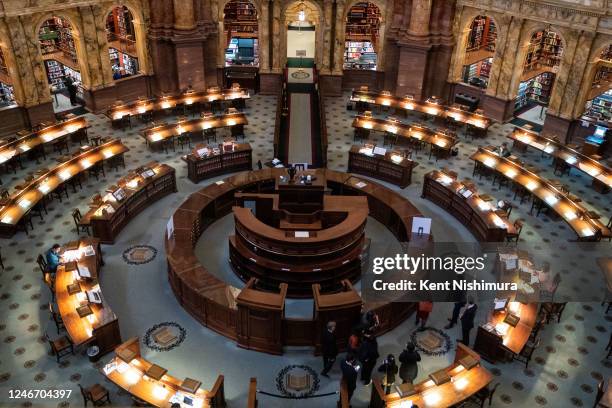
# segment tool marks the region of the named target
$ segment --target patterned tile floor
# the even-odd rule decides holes
[[[145,264],[126,263],[123,252],[135,245],[149,245],[159,250],[163,248],[162,233],[168,218],[187,195],[216,179],[195,185],[186,179],[186,169],[180,158],[180,151],[167,154],[148,151],[136,128],[124,132],[112,130],[104,116],[87,115],[92,124],[91,134],[119,136],[130,149],[126,156],[127,168],[133,168],[155,159],[176,167],[179,192],[163,199],[145,211],[125,228],[114,246],[104,246],[106,265],[102,270],[101,284],[103,292],[119,319],[123,339],[144,335],[151,327],[166,322],[178,324],[186,333],[184,340],[170,351],[162,351],[142,346],[145,357],[167,368],[175,375],[201,379],[205,387],[212,385],[218,373],[225,374],[227,399],[230,407],[244,407],[249,376],[258,376],[259,389],[277,393],[275,377],[288,364],[306,364],[319,371],[321,362],[304,350],[289,349],[284,356],[269,356],[236,348],[234,344],[202,327],[180,308],[168,286],[163,251]],[[35,230],[27,237],[21,233],[11,239],[0,242],[6,268],[0,275],[0,406],[83,406],[76,383],[88,385],[98,382],[110,389],[113,406],[128,406],[131,402],[129,396],[106,381],[81,350],[58,365],[50,355],[43,336],[47,330],[51,337],[57,335],[45,309],[50,295],[41,282],[35,258],[55,242],[65,242],[76,237],[69,209],[79,207],[84,210],[90,197],[104,187],[113,184],[125,171],[109,172],[104,180],[87,182],[83,190],[62,203],[53,202],[44,221],[35,221]],[[543,330],[542,345],[527,370],[518,362],[490,367],[501,384],[493,400],[493,407],[564,407],[592,405],[597,381],[611,375],[612,362],[604,360],[604,348],[610,334],[612,317],[605,315],[599,303],[569,303],[560,324],[550,325]],[[401,192],[426,214],[434,219],[434,235],[452,241],[474,241],[466,228],[429,202],[419,198],[423,175],[432,169],[447,166],[459,172],[461,177],[471,177],[472,165],[469,156],[478,144],[501,144],[510,126],[494,125],[485,140],[473,142],[462,139],[457,157],[436,162],[423,153],[414,158],[421,164],[415,170],[413,184]],[[254,147],[254,161],[271,159],[276,98],[256,95],[248,104],[247,114],[251,123],[246,127],[247,139]],[[351,112],[346,112],[347,96],[325,100],[330,139],[328,167],[346,171],[347,153],[352,143]],[[522,237],[526,244],[548,251],[575,236],[562,221],[554,221],[543,215],[537,218],[528,214],[528,203],[513,209],[513,218],[519,216],[527,221]],[[602,214],[609,215],[610,197],[596,194],[588,186],[590,181],[579,173],[563,178],[585,201],[586,205]],[[414,330],[414,322],[410,320],[379,340],[380,354],[398,353]],[[8,399],[8,389],[72,389],[70,398],[54,400]],[[283,400],[260,396],[260,407],[335,407],[335,396],[299,401]],[[417,380],[423,379],[426,374],[448,365],[451,354],[424,357]],[[451,304],[436,304],[428,325],[442,329],[451,310]],[[341,374],[336,364],[329,380],[322,378],[316,393],[334,392]],[[27,168],[16,175],[2,175],[4,187],[11,188],[37,167],[36,163],[27,163]],[[485,178],[476,181],[481,190],[498,198],[512,198],[507,187],[497,191]],[[531,151],[520,157],[539,166],[552,177],[550,162]],[[366,407],[371,388],[361,386],[352,400],[355,407]],[[447,331],[452,343],[459,333],[457,328]],[[50,157],[41,167],[54,165]],[[576,263],[567,269],[580,270],[580,264]],[[203,241],[219,239],[205,234]]]

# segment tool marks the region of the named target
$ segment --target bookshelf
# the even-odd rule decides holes
[[[540,104],[547,105],[549,101],[555,77],[555,74],[550,72],[544,72],[535,77],[520,83],[517,98],[515,104],[515,110],[521,108],[530,102],[534,102]]]
[[[563,46],[561,38],[557,33],[547,30],[537,32],[533,35],[529,44],[524,65],[524,72],[527,71],[539,69],[543,66],[550,67],[556,67],[560,65],[563,52]]]
[[[226,5],[224,9],[224,25],[229,37],[234,37],[251,38],[257,35],[258,28],[257,19],[257,12],[253,4],[247,0],[231,0]]]
[[[241,171],[247,171],[252,170],[252,149],[250,145],[246,143],[244,144],[235,144],[233,152],[223,152],[221,144],[220,147],[220,154],[214,154],[212,153],[207,156],[201,157],[197,154],[197,150],[184,157],[188,167],[188,177],[192,182],[197,183],[203,180],[223,174]],[[213,147],[209,146],[212,152]]]
[[[367,2],[361,2],[354,5],[347,14],[346,25],[344,64],[344,69],[358,69],[375,70],[377,62],[376,47],[380,33],[381,15],[380,9],[373,3]]]
[[[401,162],[394,162],[391,157],[396,155],[401,158],[401,153],[386,152],[385,155],[365,154],[361,152],[362,146],[353,145],[349,152],[348,171],[351,173],[357,173],[389,182],[404,188],[411,184],[412,170],[417,164],[411,160],[402,157]]]
[[[69,22],[60,17],[52,17],[52,18],[44,22],[39,31],[39,38],[42,55],[60,52],[68,59],[75,63],[78,63],[76,49]]]
[[[495,52],[495,47],[497,36],[497,30],[494,21],[490,18],[486,16],[477,16],[473,21],[468,39],[466,50],[468,52],[484,49],[491,52]]]
[[[608,90],[608,91],[602,94],[587,102],[587,108],[584,115],[599,120],[597,121],[612,120],[612,90]]]

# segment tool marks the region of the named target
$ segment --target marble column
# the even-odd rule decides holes
[[[453,83],[461,82],[462,78],[461,78],[465,56],[465,49],[469,33],[471,31],[464,16],[464,8],[462,7],[460,11],[456,15],[453,25],[453,31],[457,33],[455,46],[452,53],[450,67],[449,69],[448,82]],[[465,27],[462,31],[461,27]]]
[[[268,34],[272,36],[272,48],[269,52],[268,59],[271,69],[263,72],[260,69],[260,93],[273,95],[281,92],[282,88],[282,61],[286,60],[282,56],[282,37],[284,34],[286,42],[286,33],[282,28],[281,10],[284,4],[279,0],[274,0],[268,3],[268,8],[272,7],[271,13],[269,9],[266,11],[268,22],[267,26]],[[267,44],[269,44],[269,40],[266,40]],[[270,15],[272,16],[270,21]]]
[[[425,37],[429,35],[430,18],[432,9],[432,0],[412,0],[411,15],[408,31],[411,36],[420,37]]]
[[[334,55],[332,74],[341,76],[343,73],[345,43],[345,15],[346,5],[344,0],[338,0],[336,3],[336,15],[335,28]]]
[[[327,0],[324,4],[323,29],[323,47],[321,51],[323,52],[322,61],[322,65],[320,71],[321,74],[331,74],[331,61],[333,53],[333,47],[331,43],[331,31],[333,27],[334,22],[332,17],[333,7],[333,0]]]
[[[269,4],[268,0],[262,0],[260,9],[258,13],[258,32],[259,54],[259,72],[269,72],[271,67],[270,62],[269,42],[270,34]]]
[[[173,0],[174,4],[174,28],[180,30],[191,30],[195,28],[196,24],[194,16],[194,9],[193,0]]]

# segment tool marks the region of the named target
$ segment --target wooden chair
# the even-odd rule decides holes
[[[206,139],[207,144],[208,142],[209,144],[211,139],[216,142],[217,138],[217,136],[216,129],[212,128],[213,129],[205,129],[203,134],[205,139]]]
[[[480,390],[475,394],[470,397],[470,399],[476,401],[474,402],[480,403],[480,407],[482,408],[487,400],[489,401],[488,406],[492,406],[492,399],[500,383],[498,382],[490,388],[490,384]]]
[[[607,353],[606,359],[609,359],[612,354],[612,334],[611,332],[609,341],[605,349],[606,350],[608,350],[608,355]]]
[[[514,242],[518,243],[523,226],[523,224],[522,220],[518,219],[514,221],[514,228],[516,229],[516,233],[510,233],[506,235],[506,238],[507,242]]]
[[[88,402],[92,402],[93,406],[101,406],[107,403],[111,404],[110,395],[109,391],[101,385],[97,383],[89,387],[85,388],[79,383],[78,385],[83,396],[84,406],[87,406]]]
[[[514,354],[514,359],[525,363],[525,368],[528,368],[528,365],[535,351],[540,345],[540,338],[537,338],[534,342],[528,341],[519,354]]]
[[[544,289],[540,291],[540,301],[545,302],[553,302],[556,291],[561,281],[561,277],[558,272],[553,278],[552,282],[548,285]]]
[[[58,334],[59,334],[61,330],[65,330],[66,329],[64,323],[59,314],[59,313],[54,310],[54,306],[53,302],[49,302],[48,307],[50,315],[50,318],[54,321],[56,328]]]
[[[106,177],[105,172],[103,164],[103,162],[97,162],[97,163],[91,166],[88,170],[88,174],[89,176],[93,175],[96,179],[96,182],[98,179],[101,172],[104,177]]]
[[[383,145],[387,145],[387,144],[391,147],[393,147],[396,143],[397,145],[398,135],[391,132],[385,132],[384,137]]]
[[[20,230],[24,231],[26,235],[30,235],[28,233],[28,224],[33,231],[34,228],[32,220],[31,211],[28,210],[21,218],[19,222],[17,224],[17,229]]]
[[[119,154],[108,159],[106,161],[108,165],[110,170],[114,170],[118,171],[120,166],[124,168],[125,170],[125,162],[123,154]]]
[[[238,124],[240,125],[235,125],[230,127],[231,135],[237,142],[241,137],[244,141],[245,137],[244,130],[244,125]]]
[[[552,320],[555,319],[557,320],[557,323],[559,323],[567,303],[568,302],[559,303],[555,303],[550,302],[542,304],[542,308],[545,314],[545,320],[547,324]]]
[[[40,269],[43,277],[43,279],[48,272],[49,274],[48,265],[43,255],[41,254],[39,254],[36,261],[39,266]]]
[[[70,150],[69,147],[68,142],[68,138],[65,136],[59,138],[55,141],[52,143],[53,149],[53,151],[59,153],[59,155],[62,155],[64,148],[68,154]]]
[[[87,223],[82,222],[82,215],[79,209],[75,208],[72,212],[72,216],[75,223],[77,235],[79,235],[82,231],[86,233],[90,236],[91,234],[90,230],[91,226],[90,224],[85,224]]]
[[[47,333],[44,334],[50,346],[52,352],[56,357],[57,362],[59,363],[61,358],[66,356],[70,354],[74,354],[74,347],[70,339],[66,336],[61,336],[56,339],[51,340]]]
[[[3,271],[5,268],[3,263],[3,259],[1,253],[0,254],[0,266],[2,269]]]
[[[594,403],[593,408],[598,408],[600,402],[604,394],[604,382],[603,380],[598,383],[596,395]]]
[[[182,151],[184,146],[187,145],[189,149],[190,147],[191,149],[191,133],[189,132],[185,132],[177,136],[177,142],[179,145]]]
[[[165,139],[161,142],[161,146],[165,153],[168,154],[169,152],[169,148],[171,147],[174,152],[176,151],[175,147],[174,138],[172,137],[168,137],[170,138]]]
[[[65,195],[67,200],[68,198],[69,200],[68,189],[66,183],[61,183],[52,191],[51,196],[57,199],[61,202],[62,202],[62,196]]]
[[[37,202],[31,209],[32,212],[40,217],[41,220],[43,220],[43,212],[48,215],[48,212],[46,208],[46,197],[43,196],[42,199]]]

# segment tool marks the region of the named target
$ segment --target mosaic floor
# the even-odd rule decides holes
[[[105,116],[87,115],[92,125],[91,134],[119,136],[130,149],[126,156],[127,168],[133,168],[155,159],[177,168],[178,192],[163,199],[142,213],[124,229],[115,245],[103,247],[106,264],[102,271],[101,284],[104,295],[119,318],[122,338],[140,336],[144,357],[168,369],[175,376],[196,378],[209,388],[220,372],[225,376],[226,396],[230,407],[245,407],[249,377],[257,376],[259,389],[272,393],[283,393],[278,378],[289,370],[314,371],[317,395],[337,391],[340,372],[336,364],[329,379],[317,377],[322,364],[306,350],[290,349],[282,356],[270,356],[237,348],[233,343],[202,327],[180,308],[168,286],[162,240],[167,219],[189,194],[219,179],[212,179],[196,186],[188,180],[180,149],[169,154],[149,152],[135,128],[124,132],[112,130]],[[101,364],[91,364],[81,350],[58,365],[44,340],[45,331],[55,338],[56,332],[46,310],[50,294],[41,282],[35,259],[55,242],[63,243],[77,237],[69,209],[78,207],[83,211],[92,195],[115,182],[125,171],[109,172],[104,180],[87,182],[82,190],[63,203],[53,202],[44,221],[35,221],[35,230],[27,237],[22,232],[10,240],[0,241],[5,268],[0,277],[0,406],[80,407],[83,403],[76,384],[90,385],[97,382],[110,389],[113,406],[129,406],[131,401],[128,395],[105,380],[98,370]],[[569,303],[561,323],[545,326],[541,345],[527,370],[520,362],[498,365],[487,365],[495,375],[494,383],[501,382],[493,400],[493,407],[553,407],[592,406],[597,382],[612,375],[612,361],[604,361],[604,349],[610,335],[612,314],[605,316],[600,303]],[[401,191],[425,214],[434,219],[433,235],[452,241],[474,241],[469,232],[455,220],[430,202],[420,199],[423,175],[432,169],[447,165],[464,177],[471,177],[473,163],[468,159],[478,143],[500,145],[510,126],[493,125],[486,140],[471,142],[464,139],[459,146],[459,155],[448,160],[428,160],[425,152],[414,157],[419,163],[413,176],[413,185]],[[251,123],[246,128],[247,139],[254,148],[253,162],[271,160],[276,98],[256,95],[248,104],[247,115]],[[346,171],[347,154],[353,139],[351,124],[353,112],[346,112],[346,97],[325,100],[329,139],[329,168]],[[537,218],[528,214],[529,204],[516,205],[511,216],[526,219],[521,240],[547,251],[574,237],[572,230],[561,221],[554,221],[543,215]],[[609,217],[610,196],[598,195],[589,188],[590,181],[578,173],[562,177],[587,206]],[[379,339],[380,354],[398,353],[414,331],[415,323],[411,320]],[[8,389],[72,389],[70,398],[54,400],[8,400]],[[306,400],[288,400],[260,395],[260,407],[335,407],[336,396]],[[146,335],[161,325],[176,331],[179,340],[168,349],[160,349]],[[430,373],[449,364],[451,353],[423,357],[417,382]],[[441,331],[453,305],[438,303],[427,325]],[[44,164],[27,163],[27,168],[16,175],[2,175],[3,187],[10,189],[38,166],[52,166],[52,157]],[[480,190],[497,198],[513,198],[508,188],[494,189],[485,178],[477,181]],[[543,169],[552,178],[550,161],[531,151],[520,156]],[[359,386],[352,401],[355,408],[368,406],[370,387]],[[445,331],[452,344],[459,335],[459,328]],[[581,270],[578,259],[568,270]],[[487,317],[481,312],[476,319],[482,322]],[[203,240],[215,240],[212,234],[203,236]]]

